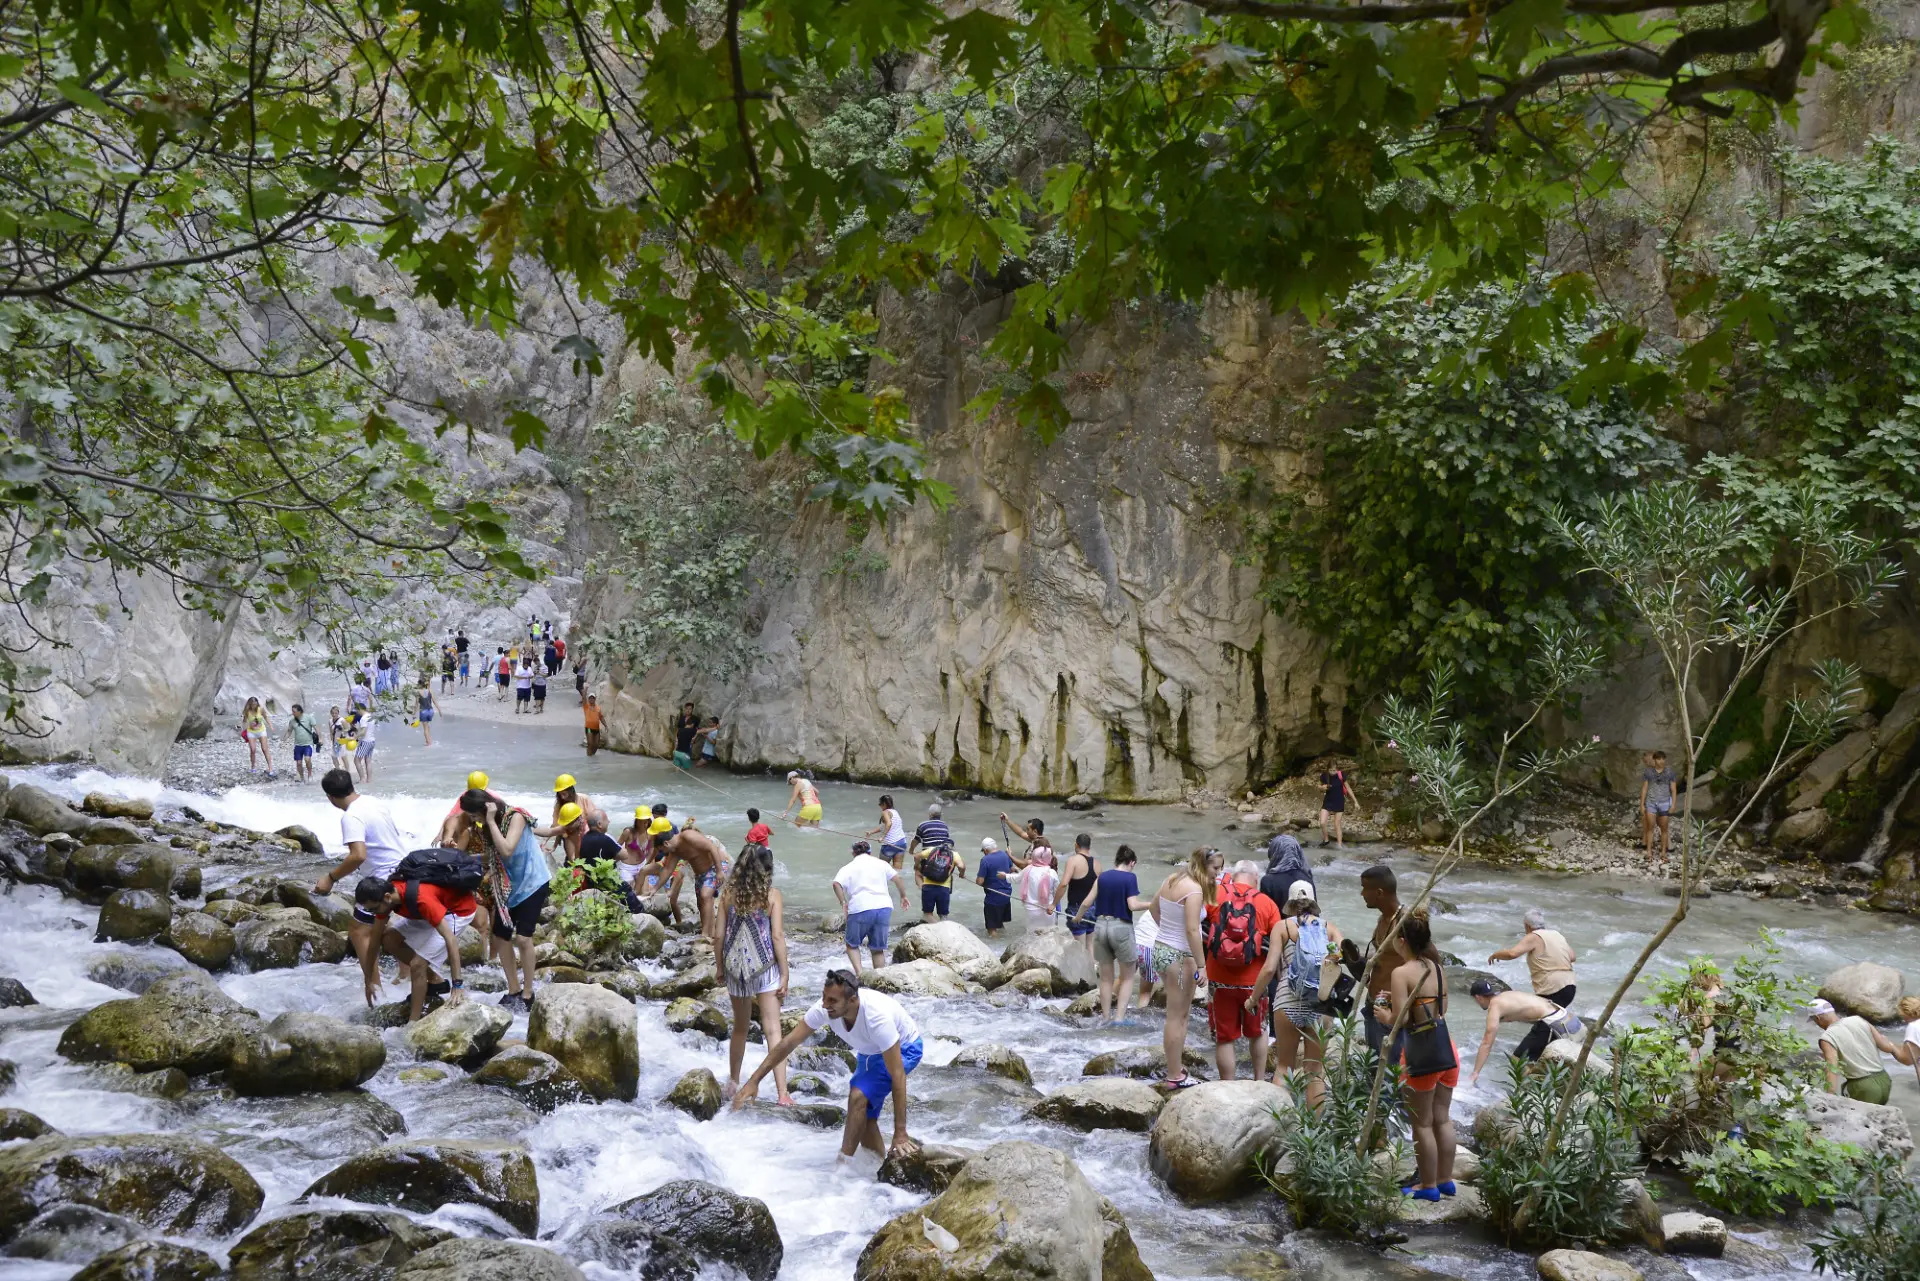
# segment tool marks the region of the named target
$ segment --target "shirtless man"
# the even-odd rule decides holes
[[[1379,1054],[1388,1028],[1376,1018],[1375,997],[1389,991],[1393,971],[1407,960],[1404,946],[1396,935],[1395,922],[1402,908],[1397,893],[1397,879],[1391,867],[1381,864],[1367,868],[1360,877],[1363,902],[1378,915],[1366,953],[1362,953],[1350,939],[1342,942],[1342,960],[1353,974],[1362,974],[1369,959],[1379,957],[1367,979],[1366,999],[1363,1007],[1363,1027],[1369,1048]]]
[[[1471,984],[1470,995],[1488,1015],[1485,1031],[1475,1059],[1470,1084],[1477,1081],[1495,1043],[1499,1024],[1503,1022],[1532,1022],[1534,1026],[1515,1051],[1516,1057],[1528,1062],[1536,1062],[1552,1041],[1581,1034],[1585,1029],[1579,1018],[1569,1010],[1543,996],[1512,990],[1496,992],[1492,981],[1480,977]]]
[[[702,933],[712,936],[715,905],[721,879],[721,867],[726,851],[717,839],[698,831],[690,822],[677,833],[655,847],[653,862],[642,867],[638,876],[659,876],[664,881],[672,879],[683,863],[693,871]],[[672,897],[672,914],[675,925],[680,923],[678,893]]]

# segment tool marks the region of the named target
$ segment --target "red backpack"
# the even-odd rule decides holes
[[[1267,935],[1259,930],[1254,889],[1232,882],[1223,889],[1223,895],[1209,924],[1204,941],[1208,954],[1228,965],[1241,966],[1263,962],[1267,954],[1269,942]]]

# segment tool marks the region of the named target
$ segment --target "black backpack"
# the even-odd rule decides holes
[[[934,882],[943,882],[949,879],[953,869],[953,849],[951,845],[944,844],[935,847],[925,856],[921,873],[926,880]]]
[[[389,879],[406,885],[406,901],[410,907],[417,902],[417,888],[424,884],[462,892],[471,893],[483,883],[485,869],[479,857],[463,851],[441,846],[413,851],[405,856],[395,868]]]

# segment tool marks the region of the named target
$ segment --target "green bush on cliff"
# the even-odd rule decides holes
[[[1311,499],[1272,494],[1248,472],[1241,477],[1250,553],[1264,570],[1268,601],[1329,638],[1363,692],[1415,694],[1432,670],[1449,664],[1468,708],[1504,706],[1528,693],[1527,657],[1532,637],[1547,629],[1615,625],[1607,596],[1578,553],[1555,534],[1549,517],[1556,508],[1581,513],[1598,497],[1633,484],[1673,454],[1621,393],[1576,405],[1561,389],[1580,363],[1575,338],[1563,338],[1494,377],[1479,370],[1486,335],[1526,302],[1527,292],[1482,289],[1443,308],[1400,292],[1401,280],[1379,279],[1354,292],[1326,337],[1327,363],[1320,390],[1321,410],[1343,423],[1326,431],[1317,494]]]

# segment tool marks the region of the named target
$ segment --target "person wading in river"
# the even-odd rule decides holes
[[[394,880],[366,876],[355,887],[355,919],[381,925],[383,949],[396,958],[410,980],[409,1023],[420,1020],[428,994],[446,993],[447,1004],[457,1004],[464,999],[457,934],[471,923],[476,906],[473,890],[402,879],[412,863],[403,859]],[[377,962],[362,957],[369,1006],[378,988]],[[458,859],[471,858],[451,851],[423,851]],[[443,984],[435,967],[445,964],[449,977]]]
[[[1920,1083],[1920,996],[1907,996],[1900,999],[1897,1008],[1900,1019],[1905,1025],[1903,1039],[1896,1045],[1875,1029],[1874,1039],[1878,1049],[1894,1058],[1895,1062],[1913,1067],[1917,1083]]]
[[[1152,901],[1141,896],[1136,874],[1137,856],[1130,846],[1120,845],[1115,852],[1115,867],[1099,873],[1094,892],[1087,898],[1081,910],[1093,918],[1093,945],[1099,985],[1099,1019],[1124,1027],[1135,1026],[1128,1017],[1136,977],[1137,953],[1133,913],[1149,911]],[[1118,1012],[1115,1017],[1116,992]]]
[[[885,967],[893,896],[897,891],[902,911],[909,907],[900,872],[884,859],[873,854],[867,841],[859,840],[851,846],[853,857],[833,876],[833,890],[846,912],[844,935],[845,950],[854,974],[861,972],[861,949],[868,950],[875,970]]]
[[[1559,931],[1547,928],[1545,913],[1534,907],[1523,915],[1525,934],[1516,945],[1490,953],[1488,963],[1507,961],[1526,956],[1534,993],[1563,1008],[1570,1007],[1576,995],[1573,949]]]
[[[897,869],[901,867],[908,848],[909,842],[901,817],[895,807],[892,795],[882,795],[879,799],[880,825],[862,834],[868,837],[881,836],[879,856]]]
[[[775,1044],[733,1098],[732,1108],[739,1111],[756,1093],[761,1080],[815,1032],[827,1026],[856,1054],[856,1067],[851,1080],[840,1155],[844,1161],[864,1146],[880,1157],[913,1155],[918,1145],[909,1137],[907,1077],[921,1061],[923,1047],[917,1023],[894,998],[882,993],[861,990],[858,975],[846,970],[832,970],[827,974],[820,1002],[811,1007],[798,1025]],[[891,1145],[882,1140],[878,1117],[889,1096],[893,1100],[894,1124]]]
[[[313,758],[319,738],[320,731],[314,718],[306,712],[301,704],[296,703],[291,706],[291,716],[288,727],[292,743],[292,754],[297,780],[312,781],[314,769]]]
[[[790,787],[790,798],[780,817],[788,821],[789,812],[798,804],[798,813],[791,821],[798,827],[820,827],[823,820],[823,809],[814,780],[799,771],[790,771],[787,777]]]
[[[1274,1084],[1284,1084],[1284,1074],[1299,1066],[1307,1078],[1306,1098],[1315,1107],[1325,1098],[1324,1066],[1325,1032],[1328,1019],[1326,1001],[1336,988],[1337,958],[1344,940],[1338,928],[1323,919],[1312,883],[1301,879],[1289,887],[1280,915],[1284,918],[1276,930],[1268,975],[1278,974],[1273,986],[1272,1023],[1276,1044]]]
[[[1470,996],[1488,1015],[1485,1031],[1475,1059],[1469,1084],[1476,1083],[1489,1057],[1501,1022],[1531,1022],[1533,1027],[1515,1050],[1514,1057],[1529,1063],[1537,1061],[1551,1042],[1580,1035],[1585,1030],[1581,1020],[1564,1006],[1544,996],[1514,991],[1497,992],[1491,979],[1478,978],[1470,986]]]
[[[407,853],[388,806],[376,799],[358,794],[352,774],[342,768],[334,768],[322,777],[321,787],[330,804],[341,812],[341,838],[348,854],[336,867],[319,877],[313,886],[315,894],[330,895],[340,881],[356,872],[382,881],[389,877]],[[380,944],[380,932],[371,916],[363,920],[357,912],[349,927],[349,941],[369,978],[367,1000],[370,1007],[378,987],[377,957]]]
[[[1459,1077],[1459,1057],[1446,1022],[1447,990],[1443,964],[1433,945],[1426,911],[1410,913],[1402,924],[1400,937],[1412,959],[1393,970],[1384,1021],[1402,1028],[1398,1041],[1399,1061],[1404,1070],[1416,1155],[1415,1183],[1401,1191],[1417,1199],[1431,1201],[1455,1194],[1453,1168],[1456,1144],[1450,1105]]]
[[[500,1001],[501,1008],[527,1012],[533,999],[536,962],[534,933],[551,894],[550,870],[538,847],[534,822],[524,810],[510,807],[483,790],[472,789],[462,795],[459,806],[467,821],[484,828],[488,897],[493,910],[490,938],[506,978],[507,991]]]
[[[1184,1089],[1198,1082],[1185,1068],[1183,1054],[1195,987],[1197,958],[1204,954],[1201,925],[1214,897],[1214,884],[1207,870],[1207,850],[1195,848],[1186,864],[1172,872],[1158,888],[1150,911],[1158,926],[1152,956],[1153,967],[1165,986],[1166,1016],[1163,1038],[1165,1066],[1160,1085],[1172,1089]]]
[[[1090,961],[1094,959],[1093,941],[1094,921],[1081,910],[1090,902],[1100,870],[1092,849],[1092,836],[1082,832],[1076,836],[1074,853],[1067,861],[1053,899],[1057,911],[1064,899],[1067,925],[1074,938],[1081,940]]]
[[[674,878],[683,862],[693,872],[701,933],[711,938],[714,930],[715,904],[721,881],[721,868],[726,852],[718,841],[694,828],[691,818],[681,830],[663,840],[656,839],[653,847],[654,861],[641,869],[640,875],[658,877],[662,884],[673,884],[676,890],[671,901],[671,910],[674,923],[679,924],[679,898]],[[656,827],[667,820],[657,816],[649,827]]]
[[[1833,1005],[1825,999],[1814,999],[1808,1007],[1808,1016],[1821,1030],[1817,1041],[1824,1060],[1829,1092],[1862,1102],[1885,1105],[1890,1097],[1891,1078],[1882,1065],[1872,1023],[1857,1015],[1841,1016]]]
[[[1367,950],[1364,955],[1350,939],[1342,944],[1342,957],[1348,970],[1356,976],[1366,973],[1366,966],[1371,961],[1374,969],[1367,976],[1366,1002],[1363,1008],[1362,1025],[1368,1047],[1376,1053],[1381,1053],[1387,1026],[1381,1019],[1379,998],[1388,992],[1394,971],[1408,960],[1408,954],[1396,931],[1395,922],[1401,908],[1397,895],[1397,878],[1391,867],[1379,863],[1364,870],[1360,878],[1363,903],[1378,914]]]
[[[742,848],[719,902],[724,932],[714,942],[732,1007],[727,1095],[738,1093],[751,1020],[757,1006],[764,1038],[768,1044],[778,1041],[781,1028],[781,1006],[790,986],[790,969],[783,923],[783,897],[772,885],[773,863],[771,852],[763,845],[749,844]],[[778,1104],[792,1106],[785,1062],[773,1066]]]
[[[1268,986],[1279,958],[1284,923],[1272,900],[1257,891],[1258,871],[1250,861],[1236,864],[1215,902],[1207,908],[1204,936],[1205,966],[1210,992],[1209,1025],[1214,1037],[1216,1065],[1221,1081],[1235,1079],[1235,1049],[1240,1038],[1249,1039],[1254,1080],[1265,1077],[1268,1045]]]

